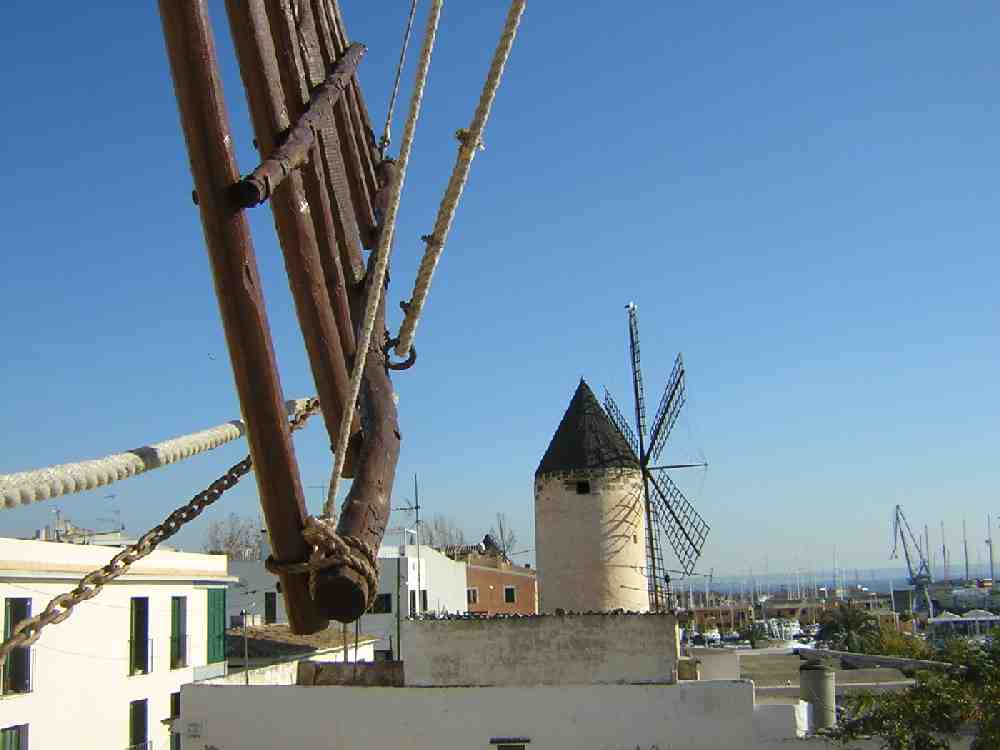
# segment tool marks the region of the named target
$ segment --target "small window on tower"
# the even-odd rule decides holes
[[[580,495],[587,494],[591,494],[591,486],[589,481],[577,481],[576,484],[576,494]]]

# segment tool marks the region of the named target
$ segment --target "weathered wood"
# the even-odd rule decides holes
[[[276,225],[299,321],[322,406],[324,421],[332,443],[337,440],[341,416],[349,395],[349,379],[340,333],[334,316],[319,247],[314,211],[320,210],[321,201],[313,194],[314,202],[307,200],[306,185],[316,188],[312,170],[300,170],[291,173],[276,189],[270,202]],[[226,5],[255,132],[262,153],[270,154],[275,149],[277,136],[288,128],[290,122],[305,110],[301,101],[295,111],[290,107],[296,98],[286,96],[282,84],[282,68],[277,59],[268,10],[278,5],[258,0],[227,0]],[[360,435],[356,428],[352,433],[344,475],[351,477]]]
[[[204,0],[160,0],[160,11],[182,127],[184,131],[216,291],[242,411],[248,425],[248,440],[261,502],[274,554],[280,559],[303,560],[310,552],[301,535],[305,514],[305,505],[285,410],[255,256],[246,218],[232,200],[232,187],[239,178],[209,22]],[[329,621],[318,613],[310,597],[306,575],[282,575],[281,584],[291,627],[295,633],[314,633],[326,627]]]
[[[305,111],[275,150],[239,184],[238,201],[243,207],[252,207],[264,202],[290,173],[307,162],[317,142],[317,134],[325,119],[329,118],[331,106],[343,95],[356,68],[366,50],[365,45],[353,44],[347,49],[330,74],[316,89]]]
[[[374,249],[377,244],[378,233],[371,197],[376,189],[371,149],[365,146],[363,134],[357,131],[356,119],[353,114],[357,107],[357,82],[355,76],[349,87],[348,94],[334,109],[337,131],[344,136],[340,140],[343,162],[345,166],[357,223],[364,246],[368,249]],[[314,0],[315,15],[327,21],[318,25],[320,49],[324,58],[330,60],[338,59],[347,45],[342,44],[335,8],[326,0]]]

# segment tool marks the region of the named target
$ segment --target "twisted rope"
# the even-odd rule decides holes
[[[377,553],[370,545],[354,537],[338,535],[335,530],[335,523],[332,519],[311,517],[306,519],[302,534],[306,542],[314,548],[309,560],[302,562],[280,562],[270,555],[265,562],[266,569],[275,574],[309,574],[309,593],[315,601],[318,584],[319,572],[332,567],[350,567],[365,579],[367,586],[367,600],[365,610],[369,609],[378,591]]]
[[[476,152],[481,146],[481,137],[490,113],[526,4],[526,0],[513,0],[471,123],[469,128],[460,130],[455,134],[460,143],[455,165],[440,206],[432,233],[425,238],[426,247],[417,276],[411,301],[405,307],[406,312],[395,347],[396,354],[401,357],[408,357],[418,322],[427,297],[433,276],[441,256]]]
[[[358,355],[355,360],[350,383],[350,394],[344,408],[335,453],[335,462],[323,511],[323,517],[332,517],[340,476],[342,472],[352,419],[358,397],[363,372],[370,347],[376,314],[383,290],[385,275],[399,207],[401,194],[427,79],[430,62],[444,0],[434,0],[429,13],[414,88],[410,102],[410,108],[397,161],[397,178],[393,185],[387,212],[382,224],[378,247],[374,252],[374,267],[368,278],[367,300],[360,339],[356,348]]]
[[[42,629],[51,624],[58,624],[67,619],[77,605],[98,595],[105,585],[125,574],[135,562],[149,555],[160,543],[174,535],[182,526],[200,515],[206,507],[217,501],[225,492],[239,482],[252,468],[252,458],[247,456],[204,490],[198,493],[185,505],[173,511],[165,520],[142,535],[137,542],[121,550],[103,567],[84,576],[73,590],[53,597],[40,614],[21,621],[14,626],[11,635],[0,644],[0,667],[14,648],[33,645],[40,637]],[[292,432],[301,428],[311,416],[319,410],[319,399],[312,398],[289,403],[298,404],[289,425]]]
[[[396,101],[400,87],[401,75],[403,68],[417,8],[417,0],[412,1],[396,71],[394,84],[389,104],[383,132],[379,145],[381,158],[385,158],[385,152],[391,142],[391,125]]]
[[[61,496],[90,490],[186,459],[213,449],[242,437],[247,430],[243,420],[233,420],[224,424],[193,433],[97,459],[63,464],[0,476],[0,496],[4,508],[11,508]],[[289,416],[306,408],[309,400],[299,399],[285,403]]]

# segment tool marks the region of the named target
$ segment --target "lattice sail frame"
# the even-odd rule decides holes
[[[685,575],[693,573],[710,529],[709,525],[671,479],[664,468],[649,466],[660,456],[686,402],[686,373],[682,355],[678,354],[659,403],[647,445],[645,398],[641,369],[637,312],[634,305],[629,305],[629,334],[637,434],[608,390],[604,391],[604,408],[611,422],[630,447],[643,475],[644,498],[649,513],[646,534],[647,582],[651,609],[662,609],[661,582],[665,568],[663,564],[661,539],[666,537]]]

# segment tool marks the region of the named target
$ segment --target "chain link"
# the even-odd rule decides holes
[[[13,649],[32,645],[39,639],[42,629],[49,624],[58,624],[67,619],[75,606],[98,595],[104,586],[127,572],[132,564],[150,554],[159,544],[175,534],[182,526],[197,517],[252,470],[252,458],[248,456],[228,469],[226,473],[192,498],[187,504],[173,511],[164,521],[142,535],[136,543],[125,548],[111,559],[107,565],[84,576],[74,589],[53,598],[39,615],[21,621],[13,628],[12,635],[0,644],[0,666]],[[293,416],[289,423],[290,430],[294,432],[304,426],[307,420],[320,409],[319,399],[306,399],[304,407]]]

